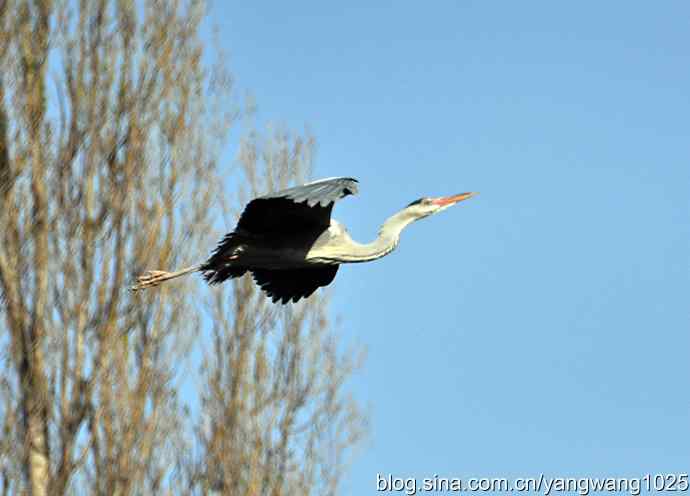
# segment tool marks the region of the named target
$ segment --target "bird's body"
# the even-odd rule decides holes
[[[316,265],[331,265],[344,263],[328,255],[338,246],[354,243],[344,227],[335,220],[331,220],[327,229],[320,232],[309,230],[298,233],[290,237],[276,236],[275,237],[235,232],[232,247],[228,246],[225,251],[217,258],[237,256],[236,263],[241,263],[249,267],[257,266],[269,269],[304,268]]]
[[[424,198],[412,203],[388,219],[382,226],[376,239],[367,245],[355,242],[341,224],[330,218],[333,205],[339,199],[357,192],[357,181],[352,178],[330,178],[268,194],[252,200],[245,208],[234,231],[226,235],[208,260],[202,264],[175,272],[153,271],[139,278],[138,283],[133,289],[143,289],[192,272],[201,271],[207,282],[214,285],[251,271],[256,282],[274,301],[293,302],[310,295],[319,287],[328,285],[334,278],[340,264],[370,261],[385,256],[397,247],[401,231],[412,222],[442,210],[473,195],[469,193],[436,199]]]

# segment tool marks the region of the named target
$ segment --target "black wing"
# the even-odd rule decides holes
[[[319,265],[314,267],[284,270],[252,269],[253,278],[265,293],[270,297],[274,303],[280,300],[284,304],[291,300],[295,303],[301,298],[310,296],[318,287],[326,286],[332,282],[338,270],[339,265]]]
[[[254,234],[293,233],[306,229],[325,229],[329,226],[331,212],[334,202],[346,196],[358,193],[357,179],[341,177],[325,179],[267,194],[251,201],[246,207],[239,220],[237,228]]]
[[[238,246],[255,235],[270,241],[279,243],[285,240],[301,239],[305,246],[317,239],[320,234],[329,227],[331,210],[335,201],[346,196],[358,193],[357,179],[343,177],[325,179],[271,193],[250,201],[241,215],[235,230],[225,236],[202,267],[205,279],[212,284],[220,283],[229,278],[241,276],[247,269],[242,267],[228,267],[227,256]],[[318,287],[317,284],[308,294]]]

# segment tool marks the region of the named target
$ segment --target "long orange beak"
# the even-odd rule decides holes
[[[470,198],[478,194],[477,192],[467,192],[451,196],[445,197],[440,197],[433,200],[433,203],[440,206],[451,205],[455,204],[459,202]]]

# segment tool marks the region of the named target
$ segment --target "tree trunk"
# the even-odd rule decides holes
[[[26,460],[25,464],[31,496],[40,496],[47,495],[50,475],[49,470],[49,458],[47,438],[47,410],[46,405],[47,391],[45,378],[41,372],[42,368],[42,357],[36,352],[31,360],[32,366],[25,368],[30,369],[24,374],[25,380],[29,381],[29,386],[24,388],[22,406],[26,426],[25,430],[26,440]]]

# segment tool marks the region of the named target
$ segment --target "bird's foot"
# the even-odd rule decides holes
[[[168,279],[169,272],[156,270],[151,270],[142,275],[137,278],[137,283],[131,289],[134,291],[145,289],[157,286],[162,282]]]

